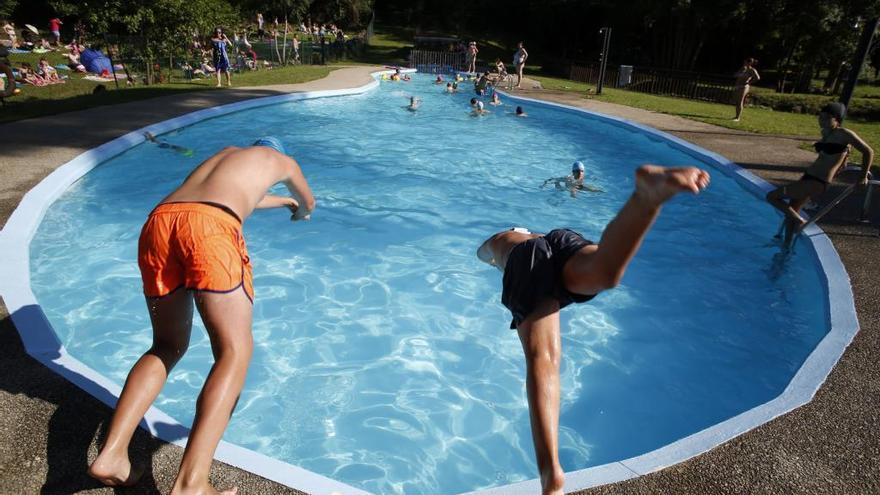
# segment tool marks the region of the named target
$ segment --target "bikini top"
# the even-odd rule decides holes
[[[829,142],[824,142],[820,141],[813,144],[814,148],[817,153],[823,153],[831,155],[838,154],[846,152],[848,148],[848,144]]]

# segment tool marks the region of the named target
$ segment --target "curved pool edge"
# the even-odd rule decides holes
[[[30,289],[29,243],[49,206],[78,179],[99,164],[144,141],[142,132],[163,133],[207,119],[247,109],[296,100],[364,93],[378,86],[375,76],[392,71],[378,71],[370,83],[357,88],[296,93],[252,99],[197,111],[136,130],[82,154],[58,168],[27,193],[0,232],[0,250],[6,261],[0,268],[0,291],[28,354],[112,408],[121,390],[117,385],[69,355],[60,343]],[[578,490],[637,477],[689,459],[809,402],[813,397],[858,331],[858,322],[848,275],[829,238],[814,224],[806,232],[806,239],[814,254],[813,258],[823,274],[829,303],[831,329],[808,357],[781,395],[770,401],[713,426],[648,453],[625,460],[567,473],[566,490]],[[214,458],[293,488],[313,493],[367,493],[361,490],[230,443],[222,441]],[[669,143],[685,152],[710,163],[761,199],[771,185],[723,157],[659,130],[623,119],[552,102],[507,95],[511,98],[587,114],[616,125],[640,131]],[[189,429],[153,406],[140,424],[159,439],[183,446]],[[534,479],[470,493],[495,494],[534,493],[540,485]]]

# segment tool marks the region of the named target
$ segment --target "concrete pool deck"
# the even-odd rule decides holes
[[[581,493],[793,493],[872,493],[880,491],[880,421],[876,409],[880,379],[871,352],[879,348],[880,330],[876,308],[880,267],[867,263],[877,244],[876,229],[846,220],[855,217],[860,197],[849,201],[820,224],[832,239],[851,276],[862,329],[813,402],[687,462],[647,476]],[[111,493],[111,489],[102,489],[83,474],[88,460],[95,456],[95,437],[111,410],[27,356],[3,306],[0,311],[0,476],[14,493],[59,492]],[[0,169],[4,185],[0,190],[0,225],[4,224],[24,193],[57,167],[82,152],[132,130],[194,110],[245,99],[294,91],[351,87],[364,84],[376,68],[362,67],[334,71],[325,79],[301,85],[249,88],[191,93],[0,125],[0,142],[5,143]],[[796,147],[803,140],[749,134],[651,112],[584,99],[576,94],[527,89],[518,93],[533,98],[542,98],[617,116],[658,128],[725,156],[771,182],[793,178],[815,156]],[[153,439],[139,430],[134,455],[153,458],[152,473],[133,493],[168,492],[182,449]],[[222,487],[237,483],[244,493],[297,493],[242,471],[216,462],[213,481]]]

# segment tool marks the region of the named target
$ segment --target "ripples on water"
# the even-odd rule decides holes
[[[77,358],[121,384],[137,357],[150,346],[151,336],[136,263],[137,235],[148,212],[202,160],[227,144],[246,145],[265,133],[278,136],[300,163],[319,200],[312,222],[291,224],[281,211],[258,211],[244,225],[255,272],[254,357],[243,393],[225,439],[376,493],[451,494],[535,477],[520,345],[500,300],[501,274],[477,261],[474,251],[486,236],[515,224],[540,231],[567,225],[596,240],[633,188],[632,171],[641,163],[680,164],[696,160],[652,138],[573,113],[526,104],[528,119],[513,118],[511,101],[481,119],[468,116],[470,94],[446,95],[423,76],[411,83],[388,83],[365,95],[304,101],[232,114],[164,135],[171,142],[196,148],[196,156],[188,159],[146,143],[108,161],[82,179],[51,207],[31,246],[33,289],[65,346]],[[776,248],[767,245],[778,218],[770,208],[715,171],[711,188],[697,198],[681,196],[667,205],[619,288],[563,312],[562,403],[560,449],[564,468],[575,470],[637,455],[723,420],[776,396],[825,332],[823,291],[805,245],[780,273],[768,277]],[[172,374],[156,405],[187,425],[193,418],[196,397],[213,360],[201,322],[196,319],[191,349]],[[539,187],[545,178],[565,175],[576,158],[586,163],[588,180],[608,192],[578,196]],[[402,109],[411,93],[421,95],[423,107],[415,114]]]

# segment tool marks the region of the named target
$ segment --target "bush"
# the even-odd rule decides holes
[[[751,104],[770,108],[777,111],[808,114],[818,114],[821,108],[828,103],[836,100],[836,98],[823,95],[791,94],[784,94],[765,92],[752,92],[749,96]],[[848,116],[866,120],[880,120],[880,101],[875,98],[852,98],[848,112]]]

